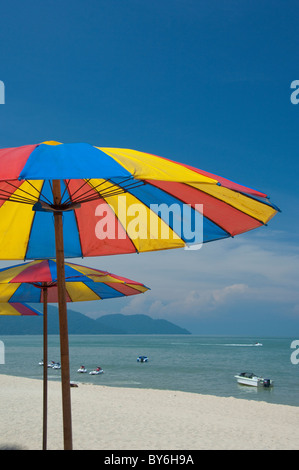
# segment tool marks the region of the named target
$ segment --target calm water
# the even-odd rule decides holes
[[[299,365],[292,365],[290,357],[294,350],[289,347],[295,338],[274,338],[179,336],[135,336],[85,335],[83,336],[70,336],[70,358],[71,380],[111,386],[178,390],[197,393],[225,396],[299,406]],[[42,336],[5,336],[0,338],[5,347],[5,364],[0,364],[0,374],[14,375],[42,379],[42,367],[38,364],[42,357]],[[275,386],[271,389],[245,387],[237,384],[234,375],[243,371],[249,371],[274,380]],[[49,336],[49,347],[48,360],[60,361],[59,336]],[[104,374],[97,376],[76,373],[81,364],[90,371],[99,365],[104,369]],[[48,369],[49,380],[60,380],[60,370]],[[148,355],[149,363],[137,363],[137,355]],[[253,346],[257,340],[264,345],[260,347]]]

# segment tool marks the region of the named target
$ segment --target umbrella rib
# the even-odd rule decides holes
[[[91,187],[94,192],[95,192],[103,198],[107,193],[115,191],[118,191],[118,186],[115,184],[113,182],[112,184],[110,179],[106,179],[106,180],[102,182],[95,186],[89,180],[88,183]],[[96,189],[100,187],[106,183],[110,183],[110,186],[105,189],[105,190],[101,192]]]
[[[15,185],[8,181],[7,180],[7,184],[8,184],[14,188],[16,190],[18,190],[25,194],[26,194],[30,197],[28,198],[24,197],[24,200],[31,201],[33,200],[29,198],[31,197],[35,197],[27,191],[20,187],[15,186]],[[37,199],[35,199],[34,201],[35,203]],[[39,192],[35,189],[37,188],[34,188],[37,192]],[[14,194],[14,198],[15,196],[15,194],[13,193],[11,194]],[[21,197],[20,198],[21,200]]]
[[[95,196],[88,198],[87,197],[82,199],[79,198],[75,201],[79,203],[82,202],[90,202],[99,199],[104,199],[109,197],[114,196],[120,195],[126,193],[128,190],[128,188],[123,188],[115,186],[111,186],[110,190],[105,190],[107,191],[99,193],[101,192],[95,191],[98,193]],[[135,187],[139,186],[138,185],[138,184],[134,186]]]
[[[124,179],[120,184],[114,183],[110,178],[109,180],[105,180],[105,182],[111,182],[111,186],[101,193],[97,192],[97,188],[104,183],[100,183],[102,184],[96,186],[92,186],[93,189],[104,198],[105,197],[109,197],[109,196],[121,194],[126,192],[130,189],[146,184],[143,180],[132,180],[132,177]],[[127,186],[125,185],[127,182],[131,182]]]
[[[32,200],[14,196],[12,196],[12,193],[7,192],[7,196],[5,196],[5,193],[1,194],[0,192],[0,200],[2,200],[6,202],[15,202],[29,204],[33,205],[36,201],[35,200],[33,204],[32,201]]]
[[[18,197],[10,193],[8,193],[8,197],[4,195],[2,195],[1,194],[0,199],[6,202],[14,202],[27,204],[34,205],[36,202],[36,200],[34,200],[20,196]]]
[[[68,188],[69,186],[69,181],[71,180],[64,180],[65,184],[65,188],[62,195],[61,196],[61,203],[62,201],[64,196],[67,191],[68,191],[69,194]],[[68,203],[68,200],[67,201]]]
[[[64,205],[66,205],[74,203],[78,203],[88,201],[90,201],[90,198],[84,197],[82,197],[88,194],[93,194],[93,188],[90,188],[82,194],[76,198],[75,195],[77,193],[89,182],[89,180],[85,180],[83,184],[77,189],[72,194],[69,188],[69,184],[65,181],[66,187],[63,195],[63,197],[67,190],[68,196],[64,202]]]
[[[119,183],[114,183],[112,179],[107,179],[95,185],[91,184],[91,179],[86,179],[82,185],[72,194],[70,193],[69,184],[70,180],[65,180],[65,188],[60,200],[60,204],[62,204],[62,200],[65,194],[69,194],[63,204],[65,207],[74,203],[81,203],[90,202],[98,199],[102,199],[113,196],[117,196],[142,185],[146,184],[146,182],[142,180],[133,180],[130,176]],[[36,194],[36,199],[35,196],[21,187],[17,186],[10,181],[6,181],[4,182],[12,188],[12,191],[0,188],[0,200],[15,202],[33,205],[38,201],[45,202],[52,207],[53,203],[47,196],[37,189],[33,183],[29,180],[25,180],[31,187]],[[110,183],[105,189],[101,191],[101,187],[106,183]],[[78,194],[85,185],[88,189],[80,194]],[[52,193],[53,193],[53,189],[50,179],[48,182]],[[16,194],[17,189],[22,194]],[[76,193],[79,196],[75,197]]]
[[[54,202],[52,201],[45,196],[44,194],[40,194],[40,196],[42,196],[44,201],[46,202],[50,205]],[[51,181],[48,181],[50,188],[50,190],[52,193],[53,194],[52,188]],[[46,183],[46,181],[44,181],[44,183],[43,188]]]
[[[90,179],[86,180],[84,180],[84,182],[72,195],[68,188],[69,197],[68,197],[65,202],[66,204],[68,203],[70,204],[76,202],[76,203],[83,202],[87,199],[83,197],[83,196],[89,193],[93,194],[92,187],[90,190],[90,188],[86,191],[76,198],[77,197],[74,197],[76,193],[78,193],[83,187],[89,183]]]
[[[68,190],[69,196],[67,200],[65,201],[70,203],[73,202],[78,202],[78,201],[75,197],[74,199],[74,195],[82,189],[87,183],[88,182],[84,180],[83,184],[75,191],[71,195],[69,188]]]
[[[40,198],[41,191],[38,190],[33,184],[30,180],[26,180],[26,181],[37,193]],[[43,198],[49,202],[50,202],[49,199],[47,199],[43,194]]]
[[[0,190],[0,200],[15,202],[33,205],[38,201],[41,195],[41,192],[34,186],[30,180],[24,180],[34,189],[32,190],[36,191],[37,195],[36,199],[31,199],[35,196],[22,188],[14,185],[14,184],[9,181],[4,182],[16,190],[18,190],[23,193],[31,197],[25,197],[25,195],[16,195],[14,191],[11,192],[7,190],[1,189]],[[42,195],[44,200],[50,204],[52,203],[46,196]]]
[[[113,182],[109,179],[102,181],[96,185],[91,184],[91,179],[87,179],[71,196],[69,191],[69,198],[64,203],[73,203],[90,202],[102,198],[111,196],[115,196],[121,194],[125,192],[132,187],[134,187],[145,184],[142,180],[135,181],[131,184],[127,186],[123,187],[120,185]],[[77,197],[73,197],[85,186],[89,185],[89,189],[88,189]],[[103,191],[98,190],[100,187],[109,182],[112,184]],[[131,181],[131,177],[121,182],[124,184],[128,181]]]
[[[106,194],[105,191],[101,192],[96,189],[99,188],[106,183],[111,181],[108,179],[107,179],[97,184],[96,186],[91,183],[91,179],[89,179],[85,181],[85,183],[88,187],[89,184],[89,189],[78,198],[79,203],[81,200],[82,202],[98,199],[100,195],[100,197],[103,198],[103,195]],[[96,191],[96,196],[92,198],[85,196],[87,197],[83,198],[84,195],[88,195],[89,194],[93,195]],[[113,185],[113,184],[109,187],[112,188],[116,186],[117,185]]]
[[[39,194],[39,201],[43,200],[41,201],[48,203],[50,205],[52,205],[52,201],[43,194],[42,195],[42,190],[40,191],[37,190],[37,191]],[[25,180],[35,189],[36,189],[32,183],[28,180]],[[52,192],[52,188],[50,180],[49,183],[50,189]],[[42,188],[43,190],[45,183],[46,185],[46,181],[44,181]]]
[[[1,199],[7,200],[15,202],[22,202],[34,204],[37,200],[38,199],[32,199],[32,195],[28,192],[21,188],[16,186],[9,181],[5,182],[15,190],[18,190],[23,193],[29,196],[30,197],[26,197],[21,195],[17,195],[13,192],[15,191],[10,192],[6,190],[2,189],[0,189],[0,195],[3,196]],[[9,199],[6,197],[9,196]]]

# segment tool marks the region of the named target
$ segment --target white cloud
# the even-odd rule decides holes
[[[235,284],[233,285],[227,286],[222,289],[214,291],[212,295],[214,300],[215,304],[221,304],[225,303],[233,298],[238,297],[243,294],[248,290],[248,286],[244,284]]]
[[[127,314],[144,313],[156,318],[165,318],[171,321],[177,321],[180,317],[182,325],[186,316],[199,318],[209,315],[221,315],[224,308],[247,302],[256,302],[256,312],[262,302],[275,303],[283,308],[285,303],[287,308],[296,311],[295,305],[299,305],[299,249],[296,244],[288,242],[283,232],[267,237],[266,229],[257,235],[253,232],[242,236],[204,245],[200,251],[186,251],[182,249],[132,255],[114,256],[82,260],[82,264],[97,267],[146,284],[151,290],[143,294],[125,299],[110,300],[100,303],[100,307],[93,307],[99,311],[98,316],[108,313],[122,313]],[[76,304],[72,304],[72,308],[79,309]]]
[[[236,301],[256,300],[257,304],[261,301],[277,302],[282,304],[286,302],[299,302],[298,282],[299,264],[298,249],[273,241],[269,242],[263,237],[251,241],[241,238],[206,245],[198,252],[188,252],[181,250],[149,255],[141,262],[142,270],[139,278],[152,288],[151,292],[144,295],[142,301],[143,307],[156,316],[163,315],[168,317],[177,312],[200,315],[207,311],[215,310]],[[143,255],[139,255],[138,263],[131,263],[131,274],[134,270],[135,279],[138,279],[138,265]]]

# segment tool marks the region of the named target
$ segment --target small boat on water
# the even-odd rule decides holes
[[[236,378],[238,383],[242,385],[252,386],[257,387],[262,386],[266,388],[273,386],[273,381],[269,379],[266,379],[257,375],[253,373],[244,372],[234,376]]]
[[[137,362],[148,362],[148,357],[146,356],[138,356],[137,358]]]
[[[103,373],[104,372],[102,368],[101,367],[97,367],[96,369],[90,372],[89,371],[89,375],[98,375]]]
[[[77,371],[79,373],[87,373],[87,368],[86,370],[85,366],[82,365]]]
[[[257,342],[253,345],[256,346],[263,346],[263,344],[258,342]]]
[[[57,369],[61,369],[61,367],[60,363],[52,361],[50,363],[49,362],[47,366],[48,368]],[[44,364],[39,364],[42,365]]]

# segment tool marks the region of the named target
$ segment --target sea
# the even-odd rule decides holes
[[[116,387],[128,387],[132,388],[172,390],[257,401],[295,406],[299,406],[299,340],[292,338],[269,337],[265,338],[226,336],[172,335],[70,335],[69,340],[70,362],[70,372],[71,380],[79,383],[86,383]],[[0,374],[19,376],[43,380],[43,367],[39,365],[43,355],[43,337],[38,335],[26,336],[0,336],[3,357],[0,366]],[[242,372],[251,372],[274,381],[273,388],[258,388],[239,385],[234,376]],[[59,336],[48,335],[48,360],[56,362],[60,362],[60,349]],[[78,370],[81,365],[85,366],[89,372],[100,366],[105,372],[100,375],[78,374]],[[62,371],[48,368],[48,380],[60,381]],[[148,362],[141,363],[136,360],[139,355],[148,356]]]

